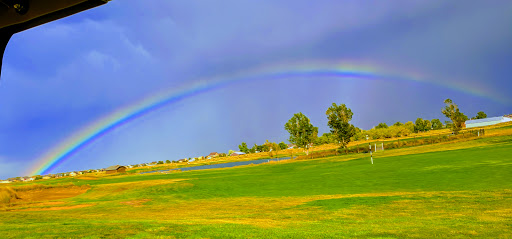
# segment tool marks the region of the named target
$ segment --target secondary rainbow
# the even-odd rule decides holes
[[[39,158],[27,174],[32,175],[41,175],[49,173],[82,149],[99,138],[117,128],[151,112],[170,104],[195,95],[241,81],[284,79],[289,79],[299,77],[332,77],[338,79],[396,80],[400,80],[426,82],[425,77],[421,74],[410,71],[400,74],[393,73],[367,64],[342,64],[320,63],[308,63],[306,64],[288,64],[280,66],[265,67],[254,70],[231,75],[216,77],[196,81],[182,87],[164,91],[147,97],[135,103],[119,109],[92,123],[70,136]],[[492,97],[479,89],[466,86],[443,85],[443,86],[475,95],[491,98]]]

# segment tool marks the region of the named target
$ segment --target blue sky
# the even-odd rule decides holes
[[[325,111],[331,103],[345,103],[354,113],[353,124],[366,130],[381,122],[414,121],[417,117],[446,119],[440,113],[445,98],[451,98],[470,117],[482,110],[492,117],[512,113],[512,66],[512,2],[508,1],[296,1],[156,1],[114,0],[103,6],[17,34],[13,37],[6,50],[0,85],[0,178],[24,175],[37,159],[82,128],[124,106],[133,104],[162,90],[186,86],[203,78],[225,76],[266,67],[317,62],[344,63],[364,67],[371,66],[404,76],[419,72],[426,79],[421,82],[386,78],[374,80],[314,76],[277,79],[259,79],[238,82],[181,100],[120,127],[79,151],[54,172],[106,167],[111,165],[193,157],[207,154],[213,151],[226,152],[244,141],[251,145],[269,140],[279,142],[289,138],[283,124],[295,113],[303,111],[322,132],[328,132]],[[472,89],[484,95],[469,93],[464,89]]]

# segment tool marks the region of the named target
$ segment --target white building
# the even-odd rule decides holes
[[[499,116],[501,117],[497,117],[487,118],[483,119],[469,120],[465,122],[466,126],[466,128],[472,128],[481,127],[498,124],[501,123],[508,122],[512,121],[512,118],[507,117],[503,116]]]

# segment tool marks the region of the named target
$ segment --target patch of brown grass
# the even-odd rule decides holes
[[[14,200],[19,198],[18,194],[11,188],[9,187],[0,187],[0,204],[7,204]]]
[[[160,180],[150,180],[131,182],[115,183],[109,184],[105,184],[94,186],[94,190],[83,196],[90,199],[96,199],[104,197],[122,193],[128,190],[140,189],[158,185],[171,184],[186,180],[187,179],[162,179]]]
[[[17,204],[29,203],[33,202],[42,201],[46,201],[55,200],[73,197],[84,193],[91,188],[88,186],[78,186],[54,187],[45,187],[45,185],[38,186],[36,185],[32,185],[28,186],[20,187],[15,189],[18,195],[18,199],[11,201]]]
[[[37,208],[29,208],[17,210],[15,211],[50,211],[67,210],[72,209],[83,208],[93,206],[96,204],[81,204],[79,205],[65,206],[59,207],[55,207]]]
[[[75,187],[75,185],[71,183],[66,183],[68,184],[58,184],[52,185],[38,184],[24,185],[12,188],[17,192],[30,191],[39,191],[49,189],[58,188],[62,189],[63,188],[68,188]]]
[[[139,207],[143,206],[144,203],[151,201],[151,199],[138,199],[140,200],[136,200],[120,202],[122,204],[131,206],[135,207]]]

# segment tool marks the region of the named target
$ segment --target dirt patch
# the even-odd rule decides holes
[[[49,211],[66,210],[72,209],[83,208],[93,206],[96,204],[81,204],[79,205],[67,206],[57,207],[39,208],[30,208],[18,210],[16,211]]]
[[[64,187],[44,188],[29,190],[17,191],[18,199],[13,200],[10,202],[18,204],[23,203],[27,203],[41,201],[46,201],[55,200],[73,197],[84,193],[91,188],[88,186],[72,186],[68,187]]]
[[[95,186],[93,191],[92,189],[85,197],[92,199],[96,199],[101,198],[106,196],[110,196],[123,193],[129,190],[133,190],[145,188],[153,186],[168,184],[173,184],[187,180],[185,179],[168,179],[164,180],[150,180],[144,181],[126,182],[120,183],[104,184]],[[183,184],[178,184],[181,185]]]
[[[139,199],[141,200],[136,200],[121,202],[120,203],[125,205],[129,205],[135,207],[142,207],[144,203],[151,201],[151,199]]]

